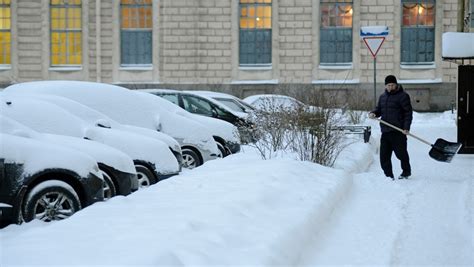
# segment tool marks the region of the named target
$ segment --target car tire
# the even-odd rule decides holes
[[[153,176],[153,172],[149,170],[150,169],[145,166],[140,164],[136,164],[135,167],[137,173],[138,183],[138,187],[141,188],[149,187],[151,185],[157,182],[154,175]]]
[[[27,222],[37,219],[47,222],[57,220],[61,220],[69,217],[79,210],[81,209],[80,199],[74,189],[68,184],[59,180],[48,180],[38,184],[30,190],[26,197],[25,202],[23,218]]]
[[[202,164],[200,159],[196,152],[188,148],[184,148],[183,150],[182,148],[183,166],[183,167],[188,169],[192,169],[201,165]]]
[[[104,181],[103,187],[104,189],[104,201],[116,196],[117,192],[117,190],[112,178],[107,172],[101,169],[100,171],[102,174]]]
[[[225,147],[220,143],[219,142],[215,142],[217,143],[217,146],[220,152],[220,157],[223,158],[227,156]]]

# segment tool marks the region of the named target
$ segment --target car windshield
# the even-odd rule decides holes
[[[240,105],[235,101],[231,99],[223,98],[213,98],[215,99],[229,108],[235,111],[240,112],[246,112],[246,109],[242,106]]]

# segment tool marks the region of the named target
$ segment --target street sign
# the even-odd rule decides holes
[[[389,34],[389,30],[387,26],[365,26],[361,27],[360,34],[361,37],[368,48],[373,57],[374,67],[374,96],[373,94],[374,108],[376,105],[376,64],[377,54],[381,47],[387,35]]]
[[[376,56],[389,32],[388,27],[386,26],[363,26],[365,27],[361,27],[360,35],[366,45],[374,58],[376,58]]]
[[[375,58],[383,43],[385,39],[385,37],[379,36],[380,37],[374,36],[370,36],[372,37],[363,37],[363,40],[365,44],[368,48],[373,57]]]

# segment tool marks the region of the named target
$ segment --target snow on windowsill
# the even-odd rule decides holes
[[[430,64],[400,64],[400,68],[403,69],[434,69],[436,68],[436,64],[432,63]]]
[[[151,65],[121,65],[120,68],[120,70],[135,71],[146,71],[153,70],[153,66]]]
[[[48,70],[53,71],[59,71],[63,72],[74,71],[79,71],[83,69],[83,67],[81,66],[53,66],[48,68],[50,69]]]
[[[12,69],[11,65],[7,64],[0,64],[0,70],[11,70]]]
[[[331,64],[325,65],[327,64],[321,64],[319,65],[319,69],[336,69],[334,70],[343,69],[351,69],[353,68],[353,64],[351,63],[347,64]]]
[[[399,79],[398,82],[400,84],[429,84],[442,83],[442,79],[441,78],[438,78],[434,79]]]
[[[279,82],[278,78],[273,80],[239,80],[231,81],[231,84],[278,84]]]
[[[241,65],[239,66],[239,70],[271,70],[272,68],[272,64],[267,64],[269,65],[253,65],[255,66],[249,65]]]
[[[349,80],[314,80],[313,79],[312,84],[356,84],[360,83],[360,80],[358,79],[353,79]]]

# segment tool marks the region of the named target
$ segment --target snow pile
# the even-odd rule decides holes
[[[163,264],[168,265],[253,264],[263,265],[288,264],[294,262],[310,237],[309,233],[316,232],[319,224],[326,220],[332,210],[351,185],[351,179],[346,172],[320,166],[312,163],[281,159],[264,161],[255,156],[237,154],[224,159],[211,161],[201,167],[164,181],[126,197],[116,197],[105,203],[99,203],[81,211],[69,219],[51,224],[32,223],[25,226],[10,226],[0,234],[3,244],[2,264],[76,265],[118,265]],[[55,257],[46,257],[51,251],[55,251]],[[72,244],[73,248],[63,244]],[[137,248],[141,253],[134,253]]]
[[[442,58],[474,58],[474,33],[449,32],[447,32],[442,34]]]

